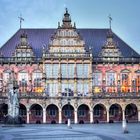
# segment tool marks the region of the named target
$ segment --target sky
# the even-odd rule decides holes
[[[0,46],[1,46],[16,33],[20,26],[18,17],[19,17],[21,13],[24,20],[22,24],[22,28],[57,28],[58,21],[61,21],[66,7],[68,8],[70,15],[71,13],[72,22],[76,22],[76,28],[109,28],[109,22],[108,15],[110,14],[112,18],[112,30],[122,39],[135,50],[140,54],[140,0],[0,0]]]

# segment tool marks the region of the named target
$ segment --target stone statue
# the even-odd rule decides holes
[[[11,73],[10,76],[8,84],[7,88],[8,87],[7,93],[8,91],[8,115],[6,115],[5,122],[5,124],[14,125],[23,123],[22,122],[22,120],[20,116],[19,115],[19,103],[18,92],[18,88],[17,83],[14,77],[14,73]]]
[[[9,89],[8,95],[9,93],[8,98],[8,115],[9,115],[14,118],[15,117],[19,115],[19,104],[18,93],[17,89],[16,89],[10,88],[12,89]]]

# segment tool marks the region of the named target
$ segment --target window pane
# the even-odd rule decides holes
[[[61,64],[61,73],[63,78],[67,78],[67,64]]]
[[[93,86],[101,86],[102,82],[102,73],[93,73]]]
[[[80,78],[84,77],[83,76],[83,65],[81,64],[77,64],[77,76]]]
[[[67,68],[68,72],[68,78],[73,78],[74,76],[74,64],[68,64]]]
[[[83,74],[84,78],[87,78],[88,77],[89,67],[88,66],[90,65],[86,64],[83,64]]]

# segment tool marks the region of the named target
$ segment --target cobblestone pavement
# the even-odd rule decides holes
[[[130,133],[126,134],[123,134],[121,124],[92,124],[74,125],[73,123],[72,128],[72,129],[67,128],[67,126],[65,125],[47,125],[49,124],[43,125],[24,125],[24,127],[2,127],[2,125],[0,125],[0,140],[140,140],[140,124],[138,123],[129,123],[128,125],[128,129]]]

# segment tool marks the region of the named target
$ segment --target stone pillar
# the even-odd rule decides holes
[[[76,61],[75,59],[74,70],[74,96],[78,96],[77,91],[77,72]]]
[[[90,60],[89,69],[89,78],[90,78],[88,82],[89,82],[89,94],[91,94],[87,96],[92,96],[92,90],[93,92],[92,85],[92,59]]]
[[[62,78],[61,73],[61,62],[59,62],[58,75],[58,96],[62,97],[60,96],[62,96],[61,92],[62,94],[62,90],[61,85],[62,87],[61,80],[61,76]]]
[[[74,83],[74,96],[77,97],[78,96],[77,93],[77,82],[75,78]]]
[[[109,122],[109,109],[107,109],[107,122]]]
[[[74,112],[74,123],[77,124],[78,122],[78,118],[77,109],[75,109]]]
[[[93,110],[90,110],[90,123],[93,123]]]
[[[43,123],[46,123],[46,108],[43,108]]]
[[[140,110],[138,110],[138,122],[140,122]]]
[[[27,110],[27,124],[31,123],[29,121],[30,111],[28,107]]]
[[[122,121],[126,120],[125,119],[125,110],[123,108],[122,113]]]
[[[63,123],[62,122],[62,109],[59,109],[59,124]]]

